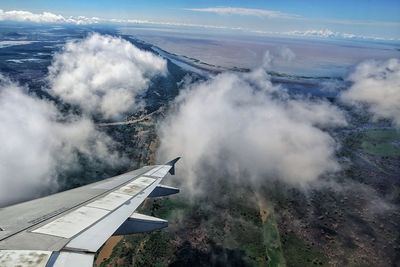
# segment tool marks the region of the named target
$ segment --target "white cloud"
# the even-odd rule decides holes
[[[328,38],[335,37],[342,37],[342,33],[336,32],[334,32],[328,29],[320,29],[316,30],[312,30],[300,31],[295,31],[285,32],[284,34],[292,35],[305,36],[311,36]],[[344,34],[343,36],[345,36]],[[349,37],[351,37],[350,35]]]
[[[131,19],[110,19],[108,20],[104,20],[102,21],[111,23],[128,24],[145,24],[156,25],[167,26],[188,27],[198,28],[213,29],[217,29],[236,30],[243,30],[243,28],[239,27],[232,27],[219,25],[203,24],[187,23],[183,22],[179,22],[157,21],[141,20]]]
[[[39,23],[62,24],[66,24],[87,25],[100,23],[123,24],[142,24],[159,25],[168,26],[191,27],[205,28],[226,29],[241,29],[239,28],[233,28],[225,26],[216,25],[198,24],[179,22],[157,21],[144,20],[132,19],[109,19],[94,17],[78,16],[74,16],[66,17],[62,15],[58,15],[50,12],[37,13],[33,13],[29,11],[16,10],[6,11],[0,9],[0,21],[11,21],[22,22]]]
[[[139,49],[129,42],[120,38],[95,34],[93,34],[82,40],[68,42],[60,53],[55,56],[52,64],[49,68],[49,79],[52,93],[68,103],[80,106],[85,113],[100,114],[106,118],[114,118],[127,111],[134,109],[139,103],[135,100],[138,94],[142,93],[148,86],[152,77],[166,74],[167,69],[165,60],[151,53]]]
[[[261,69],[256,69],[256,73],[244,74],[221,74],[207,81],[198,83],[187,88],[177,98],[175,108],[160,126],[159,133],[161,144],[159,151],[159,157],[164,160],[178,155],[182,155],[181,173],[189,189],[194,189],[203,175],[212,175],[217,178],[224,175],[241,179],[279,179],[293,185],[304,185],[313,181],[323,174],[340,169],[334,155],[336,144],[333,138],[318,127],[330,127],[347,125],[344,115],[339,109],[324,101],[313,101],[306,99],[290,99],[285,93],[281,94],[281,88],[272,86],[267,75],[260,75]],[[206,172],[209,168],[220,172]]]
[[[78,16],[74,16],[66,17],[62,15],[49,12],[33,13],[29,11],[15,10],[5,11],[0,9],[0,21],[10,21],[23,22],[38,23],[61,24],[67,24],[86,25],[102,23],[115,24],[140,24],[161,25],[168,26],[191,27],[204,28],[227,29],[241,29],[239,28],[233,28],[225,26],[216,25],[198,24],[179,22],[157,21],[144,20],[132,19],[109,19],[94,17]]]
[[[111,164],[120,164],[126,160],[112,151],[113,143],[111,138],[96,130],[94,123],[84,115],[100,114],[109,119],[134,108],[136,95],[146,90],[153,75],[166,74],[166,61],[148,52],[140,50],[127,41],[115,37],[92,34],[85,39],[68,42],[60,53],[55,56],[49,70],[49,91],[64,101],[81,107],[85,114],[81,117],[61,114],[54,105],[50,102],[33,97],[24,92],[23,88],[0,75],[0,142],[2,148],[0,152],[0,206],[40,195],[51,189],[56,190],[58,174],[80,167],[79,157],[83,155],[86,159]]]
[[[71,116],[63,116],[52,103],[33,97],[24,92],[23,88],[0,75],[0,133],[0,206],[37,196],[51,189],[55,190],[57,186],[57,177],[60,172],[79,167],[78,154],[83,155],[91,160],[100,160],[105,163],[117,164],[121,159],[109,150],[113,144],[110,138],[96,130],[93,122],[88,119]]]
[[[291,62],[295,60],[296,56],[294,52],[289,48],[285,46],[278,48],[279,57],[286,61],[287,62]]]
[[[365,106],[375,119],[385,118],[392,120],[394,124],[400,127],[400,59],[390,59],[386,61],[366,61],[358,65],[353,73],[349,76],[349,80],[353,83],[349,89],[341,94],[341,98],[345,103]]]
[[[399,40],[398,38],[384,38],[377,36],[365,36],[349,33],[335,32],[328,29],[313,29],[302,31],[297,30],[282,32],[276,32],[250,29],[245,27],[233,27],[220,25],[202,24],[168,21],[158,21],[131,19],[108,19],[95,17],[77,16],[73,16],[67,17],[49,12],[35,13],[28,11],[17,10],[5,11],[0,9],[0,21],[10,21],[40,23],[69,24],[83,25],[100,23],[111,24],[142,24],[168,26],[186,27],[212,29],[219,29],[241,31],[259,34],[276,35],[301,36],[306,37],[352,39],[361,39],[384,40],[392,41]],[[308,19],[297,15],[284,13],[277,11],[261,9],[254,9],[235,7],[211,7],[209,8],[201,8],[183,9],[189,11],[215,13],[222,15],[231,15],[254,16],[274,19],[275,18],[295,19],[305,21],[314,21],[314,24],[328,23],[354,25],[372,25],[386,27],[392,27],[399,26],[400,24],[396,22],[368,21],[336,20],[325,19],[325,20]]]
[[[30,44],[36,41],[23,41],[17,40],[19,41],[13,41],[15,40],[11,41],[7,40],[8,41],[0,41],[0,48],[4,48],[13,46],[24,45]]]
[[[241,8],[237,7],[210,7],[208,8],[187,8],[183,10],[185,10],[199,12],[213,13],[221,15],[231,15],[252,16],[270,18],[295,18],[300,16],[296,15],[285,13],[278,11],[262,9]]]
[[[397,40],[394,38],[383,38],[376,36],[370,36],[358,35],[350,33],[346,33],[334,31],[327,29],[309,29],[311,30],[299,31],[298,30],[283,32],[277,32],[274,34],[285,35],[293,36],[306,37],[329,38],[338,39],[361,39],[382,40]],[[273,32],[269,32],[270,35]]]
[[[70,17],[65,17],[61,15],[57,15],[49,12],[43,12],[38,14],[27,11],[16,10],[4,11],[0,9],[0,21],[15,21],[22,22],[45,23],[66,23],[82,25],[83,24],[93,24],[99,22],[99,18],[93,17],[89,18],[84,16]]]

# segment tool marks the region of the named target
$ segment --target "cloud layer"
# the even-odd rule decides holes
[[[185,10],[199,12],[213,13],[221,15],[231,15],[252,16],[268,18],[294,18],[299,17],[298,15],[294,15],[278,11],[262,9],[241,8],[239,7],[210,7],[208,8],[187,8],[183,10]]]
[[[249,74],[221,74],[207,81],[190,86],[180,94],[176,101],[176,106],[159,128],[161,143],[159,155],[163,160],[179,155],[183,156],[182,163],[183,175],[190,188],[194,189],[199,177],[212,175],[216,177],[222,173],[241,179],[278,179],[293,185],[304,185],[316,179],[324,173],[336,171],[340,168],[334,156],[336,144],[331,136],[321,128],[347,125],[344,116],[339,109],[324,101],[313,101],[306,99],[290,99],[281,89],[270,84],[269,78],[260,68]],[[207,172],[209,168],[220,171],[220,174]]]
[[[309,29],[311,30],[299,31],[298,30],[283,32],[277,32],[276,34],[292,36],[307,37],[325,38],[338,39],[360,39],[381,40],[397,40],[399,39],[391,38],[383,38],[376,36],[372,36],[356,35],[356,34],[333,31],[328,29]]]
[[[49,68],[49,79],[52,93],[67,103],[80,106],[85,113],[99,115],[109,119],[117,117],[123,113],[133,109],[140,103],[136,100],[136,96],[148,88],[151,78],[157,75],[165,75],[167,71],[165,60],[151,53],[139,49],[129,42],[120,38],[95,34],[93,34],[82,40],[68,42],[60,53],[55,56],[52,64]]]
[[[356,105],[362,105],[373,115],[374,119],[379,119],[383,118],[391,120],[398,127],[400,127],[400,59],[391,59],[383,62],[377,61],[367,61],[359,64],[353,73],[349,76],[349,80],[353,83],[349,89],[341,94],[341,99],[346,103]]]
[[[22,22],[45,23],[64,23],[81,25],[98,23],[100,18],[93,17],[89,18],[84,16],[70,17],[65,17],[61,15],[57,15],[53,13],[47,12],[37,13],[33,13],[28,11],[14,10],[8,11],[4,11],[0,9],[0,21],[15,21]]]
[[[276,35],[325,38],[346,39],[364,39],[381,40],[398,41],[398,38],[384,38],[377,36],[367,36],[341,32],[333,31],[326,29],[294,30],[290,31],[278,32],[250,29],[242,27],[234,27],[219,25],[203,24],[199,24],[171,21],[158,21],[131,19],[108,19],[95,17],[77,16],[73,16],[67,17],[49,12],[33,13],[29,11],[15,10],[5,11],[0,9],[0,21],[10,21],[39,23],[62,24],[71,24],[82,25],[102,23],[109,24],[143,24],[167,26],[187,27],[213,29],[233,30],[241,32],[270,35]],[[294,19],[306,21],[311,20],[298,15],[285,13],[272,10],[243,8],[239,7],[209,7],[207,8],[187,8],[182,10],[207,13],[213,13],[221,15],[230,15],[253,16],[261,18],[278,19]],[[326,23],[356,25],[362,25],[366,26],[371,25],[386,27],[394,27],[399,25],[399,23],[393,22],[362,21],[340,20],[324,19],[326,20],[314,20],[315,24]]]
[[[57,188],[57,173],[79,166],[78,155],[91,159],[95,159],[112,164],[117,163],[119,156],[111,152],[112,140],[96,130],[93,122],[88,119],[72,116],[63,116],[52,103],[38,99],[25,93],[24,88],[12,82],[0,74],[0,121],[1,125],[0,132],[0,206],[40,195],[52,188]]]

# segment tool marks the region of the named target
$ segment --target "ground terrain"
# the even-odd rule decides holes
[[[351,158],[353,163],[345,169],[336,177],[331,177],[317,188],[309,189],[305,192],[276,182],[268,182],[256,191],[249,185],[231,183],[218,184],[218,178],[213,176],[207,184],[208,195],[188,202],[184,194],[163,199],[148,200],[142,208],[141,212],[170,220],[170,227],[154,233],[126,236],[116,246],[111,257],[98,266],[207,266],[211,265],[216,266],[396,266],[399,262],[399,239],[398,224],[400,220],[399,203],[399,174],[400,158],[396,155],[399,151],[392,139],[400,140],[400,132],[392,129],[367,129],[363,131],[347,132],[342,137],[348,146],[342,150],[343,156]],[[381,149],[370,151],[369,147],[388,146],[388,142],[393,145],[386,154],[379,154]]]
[[[114,238],[107,243],[97,256],[96,266],[306,266],[400,266],[400,131],[395,129],[387,121],[371,122],[367,115],[355,110],[348,110],[350,126],[329,131],[340,145],[337,152],[342,168],[341,172],[321,178],[318,183],[303,189],[293,188],[267,177],[256,188],[253,184],[235,180],[218,173],[206,176],[198,186],[206,193],[192,196],[182,188],[182,193],[170,197],[146,200],[139,212],[169,220],[169,227],[160,231]],[[246,72],[245,68],[225,68],[186,57],[177,65],[175,61],[180,59],[179,55],[160,50],[168,60],[168,76],[155,79],[147,92],[143,97],[146,104],[144,108],[123,118],[120,122],[105,121],[100,118],[94,118],[100,131],[104,131],[117,142],[117,149],[130,160],[116,169],[99,163],[90,165],[82,158],[82,168],[66,173],[60,177],[61,190],[72,188],[102,179],[144,165],[156,163],[156,153],[159,143],[156,130],[159,122],[165,118],[172,102],[179,93],[183,79],[201,80],[204,70],[214,74],[224,70]],[[53,100],[43,87],[46,83],[45,76],[53,54],[70,38],[80,38],[92,30],[110,34],[118,34],[111,29],[41,29],[47,34],[32,34],[39,29],[21,28],[17,30],[11,25],[0,30],[4,40],[8,40],[25,35],[36,42],[24,45],[1,48],[0,59],[0,70],[28,87],[30,91],[40,97]],[[292,93],[324,98],[336,104],[336,97],[334,93],[321,90],[321,83],[333,81],[345,84],[342,79],[331,77],[314,77],[289,75],[282,73],[271,73],[273,82],[284,86]],[[142,42],[131,36],[123,36],[142,49],[157,52],[151,44]],[[57,103],[62,110],[72,109],[62,103]],[[175,185],[167,176],[164,183]],[[200,67],[200,72],[190,71]]]

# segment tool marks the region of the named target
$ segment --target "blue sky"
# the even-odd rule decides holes
[[[43,0],[1,0],[0,9],[5,11],[14,10],[21,10],[39,13],[46,11],[65,16],[94,16],[102,18],[134,19],[161,22],[186,23],[205,25],[211,25],[271,32],[301,31],[327,29],[334,31],[365,36],[377,36],[387,38],[400,38],[400,0],[394,0],[315,0],[301,1],[297,0],[275,1],[250,1],[222,0],[212,1],[154,0],[124,0],[120,1],[102,0],[73,0],[65,1]]]

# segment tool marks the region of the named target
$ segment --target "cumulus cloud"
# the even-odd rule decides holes
[[[96,34],[92,34],[85,39],[68,42],[60,53],[55,56],[52,64],[49,68],[49,80],[52,93],[68,103],[80,106],[84,112],[91,114],[99,114],[106,118],[115,118],[127,111],[135,109],[139,104],[136,97],[147,89],[152,77],[166,74],[167,69],[165,60],[149,52],[141,50],[129,42],[120,38]]]
[[[283,93],[281,88],[272,85],[267,75],[259,75],[262,70],[258,69],[249,74],[235,74],[229,73],[221,74],[207,81],[195,84],[183,90],[177,99],[173,110],[159,128],[159,134],[161,142],[158,156],[164,160],[182,154],[182,171],[189,188],[193,189],[198,182],[198,178],[211,175],[217,177],[223,173],[230,177],[235,177],[257,181],[261,179],[278,179],[293,185],[304,185],[313,181],[325,173],[337,171],[340,167],[335,159],[336,143],[332,137],[320,128],[334,127],[346,125],[344,114],[336,107],[324,101],[314,101],[307,99],[294,99]],[[210,168],[221,173],[206,172]]]
[[[45,23],[64,23],[81,25],[98,23],[100,19],[96,17],[91,17],[91,18],[83,16],[71,17],[66,17],[49,12],[33,13],[28,11],[16,10],[5,11],[0,9],[0,21],[15,21],[22,22]]]
[[[112,164],[116,164],[120,158],[117,154],[111,152],[112,140],[104,134],[97,131],[92,121],[85,118],[70,116],[63,116],[52,103],[34,97],[27,94],[22,87],[12,82],[0,74],[0,132],[0,206],[37,196],[57,187],[57,173],[79,166],[78,155],[83,156],[91,160],[98,160]]]
[[[358,65],[353,73],[349,76],[349,80],[353,83],[352,86],[341,94],[341,99],[346,103],[359,106],[364,106],[372,114],[374,119],[383,119],[381,118],[392,120],[397,127],[400,127],[400,59],[390,59],[386,61],[366,61]]]
[[[296,15],[285,13],[278,11],[262,9],[243,8],[235,7],[210,7],[208,8],[189,8],[183,9],[189,11],[200,12],[213,13],[221,15],[231,15],[252,16],[270,18],[295,18],[300,16]]]

